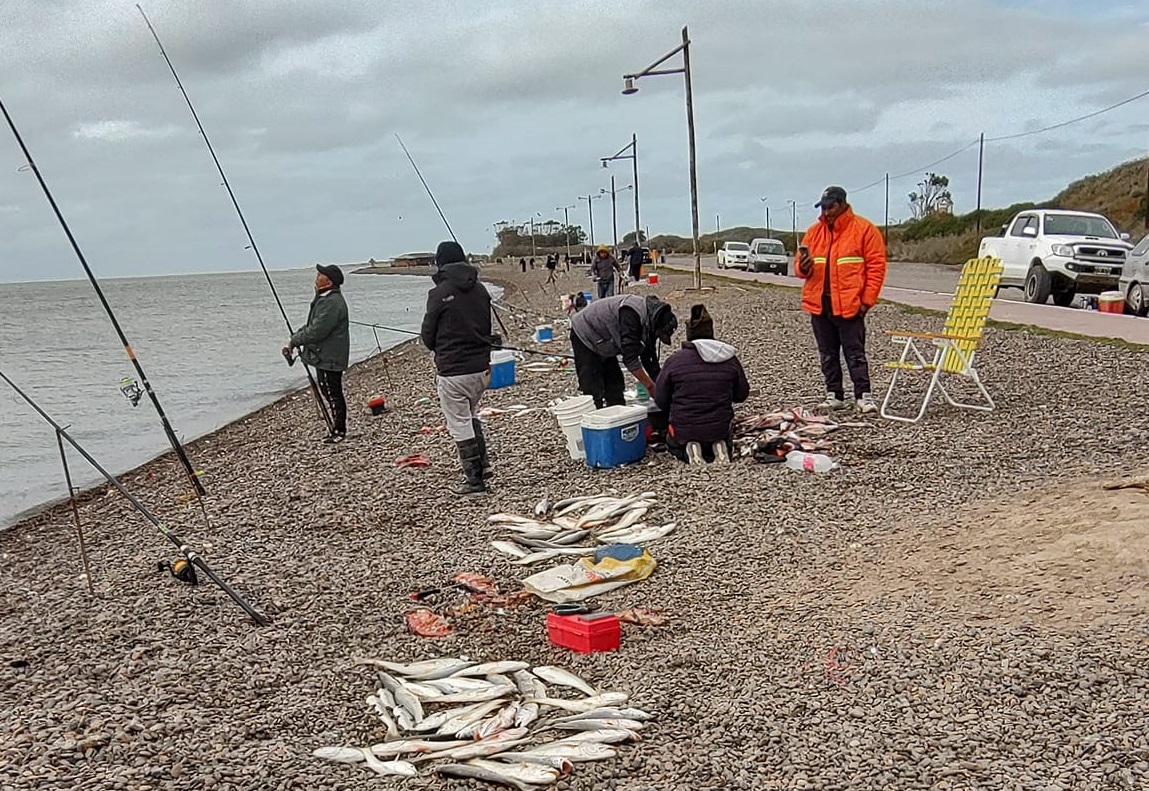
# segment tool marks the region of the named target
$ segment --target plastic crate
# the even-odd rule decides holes
[[[581,653],[603,652],[617,650],[620,645],[621,628],[619,619],[613,614],[558,615],[552,612],[547,615],[547,623],[548,637],[553,644]]]

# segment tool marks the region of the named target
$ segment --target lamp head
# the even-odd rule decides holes
[[[624,88],[622,91],[622,95],[632,95],[638,91],[634,84],[634,77],[624,77]]]
[[[602,168],[607,169],[608,169],[608,163],[607,161],[604,157],[601,161]]]

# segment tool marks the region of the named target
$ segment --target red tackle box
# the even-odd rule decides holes
[[[613,614],[558,615],[554,613],[548,613],[547,620],[548,637],[552,643],[581,653],[601,652],[617,650],[620,645],[620,620]]]

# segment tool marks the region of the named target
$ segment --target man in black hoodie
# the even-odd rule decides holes
[[[490,381],[490,352],[492,347],[491,298],[485,287],[478,280],[478,270],[467,262],[463,249],[455,241],[445,241],[439,244],[436,254],[437,271],[431,276],[436,286],[429,291],[426,311],[421,328],[421,340],[433,352],[438,373],[438,394],[448,431],[457,444],[465,479],[462,486],[452,490],[459,495],[478,494],[486,491],[485,478],[492,474],[481,422],[477,414],[478,404]]]

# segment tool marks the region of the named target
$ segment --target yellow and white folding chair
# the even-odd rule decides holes
[[[949,404],[958,408],[991,412],[995,406],[975,367],[975,357],[1002,274],[1002,266],[999,258],[987,257],[968,260],[963,267],[942,333],[922,333],[906,331],[891,331],[887,333],[894,344],[902,346],[902,353],[896,362],[885,363],[885,367],[893,369],[894,373],[879,412],[883,418],[915,424],[923,417],[936,391],[940,392]],[[901,375],[910,371],[922,371],[930,373],[930,380],[916,416],[894,414],[888,409]],[[982,395],[983,403],[966,403],[955,400],[946,389],[943,376],[959,376],[973,383]],[[932,357],[927,359],[930,344],[934,347]]]

